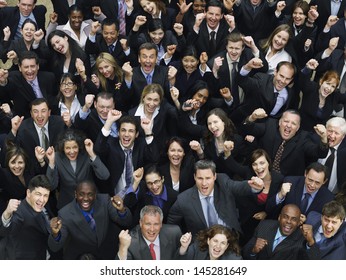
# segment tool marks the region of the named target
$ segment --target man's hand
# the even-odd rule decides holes
[[[261,251],[262,251],[265,246],[268,245],[268,241],[264,239],[260,238],[257,238],[256,241],[255,245],[252,250],[252,253],[257,254]]]

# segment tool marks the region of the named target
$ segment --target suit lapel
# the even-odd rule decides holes
[[[204,216],[202,207],[200,199],[198,193],[197,187],[195,186],[194,185],[194,190],[191,196],[191,202],[193,205],[193,209],[195,210],[195,214],[199,217],[206,227],[207,227],[207,221],[206,221]]]

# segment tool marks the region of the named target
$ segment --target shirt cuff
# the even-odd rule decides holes
[[[85,112],[81,109],[83,108],[80,108],[79,113],[79,117],[83,120],[85,120],[87,118],[91,111],[89,108],[87,112]]]
[[[90,35],[90,33],[88,37],[91,42],[94,43],[96,42],[96,34],[94,35]]]
[[[101,130],[101,131],[103,135],[103,136],[108,137],[110,135],[111,131],[112,130],[106,130],[103,126]]]

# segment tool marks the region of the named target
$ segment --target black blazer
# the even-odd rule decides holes
[[[51,0],[53,7],[54,12],[58,14],[58,18],[57,21],[58,25],[64,25],[67,23],[68,19],[68,15],[69,5],[67,0]],[[83,13],[83,18],[84,20],[91,19],[93,18],[93,14],[91,9],[94,5],[91,3],[95,0],[89,1],[91,0],[76,0],[75,3],[82,9]]]

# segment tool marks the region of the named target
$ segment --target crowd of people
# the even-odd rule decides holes
[[[59,259],[180,260],[323,259],[346,260],[346,174],[342,167],[346,160],[346,0],[286,0],[51,0],[54,12],[46,17],[47,9],[35,0],[18,0],[17,6],[9,6],[5,0],[0,1],[0,259]]]

